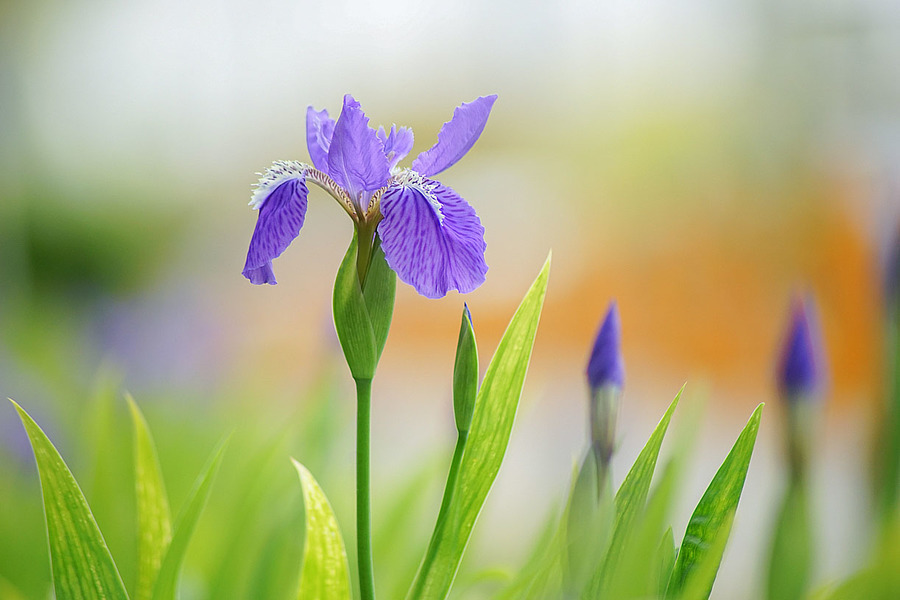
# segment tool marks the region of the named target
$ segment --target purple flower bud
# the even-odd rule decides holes
[[[887,259],[887,267],[885,281],[885,294],[888,306],[896,304],[900,304],[900,227],[898,227],[893,239],[893,244],[891,245]]]
[[[817,391],[821,378],[821,373],[816,342],[819,338],[817,329],[813,329],[815,320],[810,317],[809,303],[799,298],[793,302],[789,324],[777,370],[777,382],[779,390],[786,399],[791,400],[811,396]]]
[[[624,382],[624,367],[620,349],[621,327],[616,304],[614,300],[609,306],[608,310],[595,340],[587,367],[587,377],[591,389],[597,389],[603,386],[611,385],[622,389]]]

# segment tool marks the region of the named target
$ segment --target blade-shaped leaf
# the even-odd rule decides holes
[[[57,597],[61,600],[76,599],[119,600],[128,598],[124,585],[111,555],[83,494],[71,472],[54,446],[33,419],[15,402],[11,401],[18,412],[34,451],[42,489],[51,559],[53,582]]]
[[[736,513],[732,511],[727,513],[722,521],[722,525],[704,548],[704,553],[698,557],[690,576],[685,581],[678,595],[678,600],[707,600],[711,593],[711,589],[716,578],[717,572],[730,534],[730,530]]]
[[[177,582],[189,543],[200,515],[207,502],[212,484],[222,460],[228,441],[226,437],[214,450],[195,482],[175,523],[172,539],[161,565],[153,591],[152,600],[171,600],[176,597]]]
[[[632,598],[662,597],[674,566],[675,548],[673,540],[670,545],[671,561],[666,568],[660,565],[666,562],[659,539],[665,538],[668,519],[678,482],[683,456],[676,454],[663,469],[644,509],[638,517],[638,522],[624,544],[615,550],[621,554],[613,567],[607,573],[607,578],[602,585],[602,594],[596,597],[617,600]],[[663,579],[661,593],[658,580]],[[659,572],[665,569],[665,574]]]
[[[134,597],[138,600],[148,600],[152,597],[153,587],[171,538],[171,521],[169,507],[155,445],[144,417],[134,400],[129,395],[128,402],[132,417],[134,432],[136,494],[137,498],[138,546],[138,576]]]
[[[682,598],[682,592],[693,591],[691,597],[708,598],[721,560],[741,494],[758,432],[762,407],[761,403],[755,410],[698,504],[688,524],[667,591],[667,598]]]
[[[342,600],[351,598],[349,572],[345,549],[336,519],[324,493],[312,475],[301,463],[292,459],[293,463],[299,474],[303,492],[306,527],[305,545],[298,594],[299,600]]]
[[[609,547],[616,519],[616,509],[611,470],[607,467],[598,468],[597,454],[590,449],[585,456],[572,487],[564,520],[565,524],[565,544],[563,582],[564,596],[574,598],[579,596],[586,591],[592,576]]]
[[[616,516],[610,549],[596,571],[588,589],[588,597],[595,598],[599,596],[604,586],[612,580],[610,574],[617,568],[619,559],[625,554],[623,546],[633,534],[638,518],[644,511],[653,476],[663,441],[673,414],[683,393],[683,387],[676,395],[636,459],[616,494]]]
[[[658,561],[657,566],[658,596],[663,598],[674,567],[677,555],[677,548],[675,547],[673,530],[670,526],[664,534],[657,551],[657,557]]]
[[[444,518],[437,522],[426,556],[431,557],[423,563],[409,593],[408,598],[442,599],[446,597],[455,576],[475,522],[499,469],[506,450],[523,385],[540,316],[549,276],[550,256],[527,293],[512,319],[487,370],[477,397],[471,425],[448,509]]]
[[[622,546],[633,532],[638,516],[643,512],[663,440],[667,431],[671,418],[683,392],[683,387],[676,395],[627,474],[616,495],[616,519],[610,549],[591,583],[592,596],[597,597],[597,592],[608,578],[608,574],[617,567],[616,562],[622,554]]]

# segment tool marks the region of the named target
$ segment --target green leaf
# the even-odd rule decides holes
[[[584,593],[590,583],[591,578],[609,548],[616,517],[616,509],[611,472],[608,467],[598,467],[597,454],[592,449],[588,450],[575,478],[564,519],[565,525],[565,543],[563,587],[566,597],[577,597]]]
[[[446,597],[454,579],[475,522],[499,469],[506,450],[523,385],[540,316],[549,276],[550,256],[527,293],[512,319],[487,370],[475,404],[473,418],[453,490],[447,490],[452,499],[443,518],[438,520],[427,553],[407,598],[441,599]]]
[[[0,598],[7,600],[27,600],[27,596],[14,586],[14,585],[0,575]]]
[[[721,523],[722,525],[711,538],[709,543],[705,545],[703,554],[698,557],[690,576],[685,582],[678,596],[679,600],[707,600],[711,593],[711,589],[716,577],[720,562],[728,540],[735,515],[734,510],[727,513]]]
[[[306,530],[302,569],[297,597],[301,600],[342,600],[351,598],[349,572],[346,553],[336,518],[324,493],[312,475],[301,463],[292,459],[294,465],[298,472],[303,490]]]
[[[135,468],[138,532],[138,573],[137,584],[134,595],[137,600],[150,600],[155,582],[171,539],[171,521],[169,507],[155,445],[143,415],[134,400],[128,395],[127,399],[130,409],[134,428]]]
[[[804,597],[807,591],[812,567],[812,553],[813,549],[808,497],[805,486],[801,484],[791,484],[785,495],[776,521],[769,564],[767,595],[768,600],[790,600]]]
[[[670,526],[664,534],[657,551],[657,565],[658,597],[664,597],[667,586],[675,564],[677,553],[677,548],[675,547],[673,530]]]
[[[467,305],[464,305],[455,359],[453,385],[453,399],[455,420],[458,431],[467,432],[470,427],[475,404],[478,386],[478,359],[476,341],[470,312]]]
[[[610,549],[594,574],[589,589],[589,597],[597,597],[606,583],[612,580],[611,573],[616,570],[618,561],[624,554],[624,546],[632,536],[639,517],[644,511],[660,450],[672,416],[684,390],[683,386],[676,395],[627,474],[616,495],[616,516]]]
[[[391,324],[396,290],[396,274],[387,264],[379,238],[376,237],[375,244],[363,291],[364,300],[373,331],[375,344],[375,359],[376,365],[383,350]]]
[[[83,494],[75,479],[56,449],[41,429],[18,404],[10,400],[16,408],[33,448],[40,478],[43,497],[51,559],[53,582],[57,598],[61,600],[90,599],[116,600],[128,598],[124,585],[111,555]]]
[[[690,598],[708,598],[721,560],[741,494],[758,432],[762,407],[761,403],[755,410],[698,504],[688,524],[676,562],[675,568],[667,590],[667,598],[681,598],[683,592],[698,590]]]
[[[152,600],[171,600],[175,598],[178,579],[186,554],[187,548],[197,523],[209,496],[211,486],[222,460],[228,442],[227,437],[215,448],[194,484],[176,521],[171,541],[161,565],[152,595]]]
[[[376,342],[376,337],[359,281],[356,263],[358,236],[354,230],[354,236],[336,275],[333,296],[333,310],[336,331],[348,365],[354,379],[371,379],[374,375],[379,352]],[[371,301],[381,294],[373,291]],[[373,290],[381,287],[377,285]]]
[[[612,599],[663,597],[674,563],[675,551],[674,540],[670,544],[671,561],[666,567],[667,559],[659,539],[665,539],[668,519],[678,482],[683,457],[677,453],[665,466],[632,533],[616,551],[621,554],[615,564],[615,568],[608,571],[608,579],[602,584],[602,597]]]

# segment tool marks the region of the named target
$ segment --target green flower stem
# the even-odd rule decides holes
[[[371,379],[355,379],[357,391],[357,542],[360,591],[362,600],[374,600],[375,596],[371,535],[370,480],[370,445]]]
[[[879,501],[883,520],[888,523],[893,519],[900,518],[900,509],[898,509],[898,497],[900,497],[900,297],[895,297],[888,307],[888,314],[886,338],[887,346],[886,355],[889,363],[886,365],[888,397],[881,434],[880,480]],[[900,295],[900,290],[894,294]]]
[[[446,519],[452,499],[460,466],[468,435],[468,431],[459,431],[456,445],[439,513],[435,530],[439,529],[442,522]],[[420,573],[426,573],[431,569],[431,565],[435,560],[438,548],[438,541],[437,537],[432,537],[425,556],[419,570]],[[420,598],[424,591],[423,587],[428,579],[416,577],[416,587],[410,591],[408,598]]]

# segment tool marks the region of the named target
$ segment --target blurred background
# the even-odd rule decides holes
[[[463,574],[494,566],[515,568],[546,517],[564,498],[572,467],[587,444],[585,365],[592,338],[610,299],[619,301],[627,375],[616,476],[620,481],[667,404],[685,381],[688,400],[706,411],[684,488],[684,511],[672,517],[678,538],[694,504],[757,402],[770,403],[714,598],[756,598],[783,467],[781,419],[772,376],[793,294],[815,297],[828,375],[813,482],[820,547],[816,582],[845,576],[866,559],[872,433],[884,392],[882,283],[886,259],[900,226],[900,5],[889,0],[510,2],[406,0],[309,2],[3,0],[0,4],[0,395],[14,398],[43,425],[82,483],[115,555],[133,555],[133,495],[125,474],[131,444],[122,392],[134,393],[155,431],[175,511],[209,450],[229,430],[238,438],[223,471],[220,493],[237,502],[243,483],[226,475],[278,438],[272,469],[284,482],[277,517],[289,522],[298,507],[288,453],[311,465],[352,538],[353,391],[330,320],[331,285],[353,230],[344,213],[320,190],[312,189],[304,231],[274,266],[280,285],[252,287],[240,274],[256,214],[246,206],[256,174],[277,159],[306,160],[305,107],[328,108],[336,118],[344,92],[354,93],[375,125],[406,124],[417,134],[414,154],[430,147],[457,104],[493,92],[500,97],[475,149],[441,178],[474,205],[486,230],[488,281],[475,293],[430,301],[400,283],[392,329],[374,386],[373,458],[376,523],[412,478],[425,483],[419,530],[385,529],[423,544],[430,532],[454,436],[449,386],[462,301],[470,305],[485,367],[509,318],[551,248],[554,262],[545,309],[510,449],[463,564]],[[28,443],[11,405],[0,410],[0,585],[32,597],[49,581],[38,484]],[[215,490],[185,577],[188,597],[207,597],[209,573],[227,571],[216,544],[227,538],[215,518],[228,512]],[[385,533],[377,578],[391,580],[392,534]],[[246,544],[247,563],[268,555]],[[410,552],[413,571],[423,546]],[[119,558],[126,580],[134,568]]]

